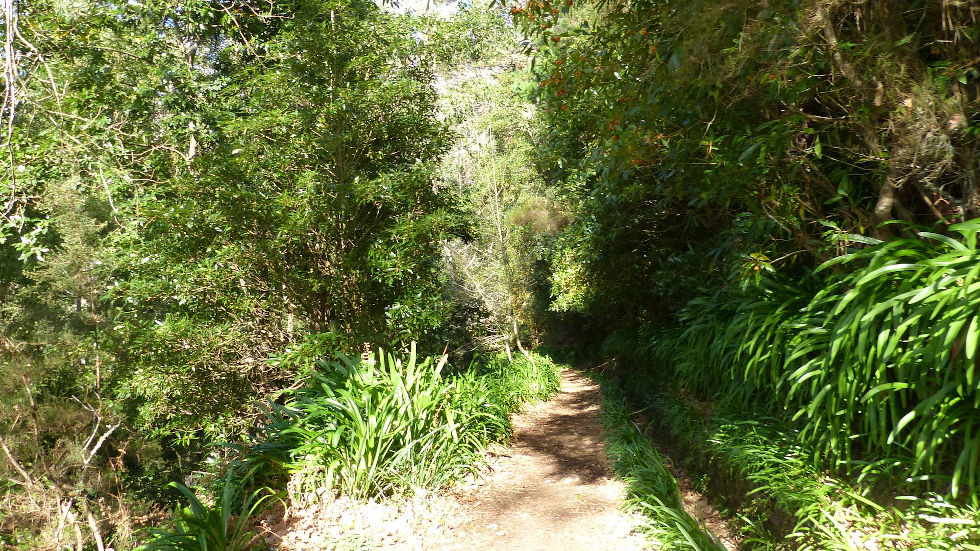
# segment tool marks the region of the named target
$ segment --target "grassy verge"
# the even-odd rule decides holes
[[[607,432],[608,452],[628,488],[627,506],[645,519],[643,529],[649,540],[659,543],[661,549],[676,549],[713,550],[726,549],[720,542],[684,510],[677,482],[664,462],[664,458],[656,451],[637,425],[631,419],[624,399],[614,385],[607,381],[603,385],[602,419]]]
[[[740,416],[724,412],[708,413],[704,405],[676,395],[648,395],[646,401],[658,422],[658,430],[676,453],[686,458],[689,469],[699,474],[706,492],[719,498],[739,521],[745,548],[782,549],[887,549],[980,550],[980,512],[974,507],[951,504],[940,495],[896,496],[882,491],[867,481],[851,482],[829,475],[803,446],[793,428],[777,419],[758,416]]]
[[[288,476],[298,476],[303,493],[343,495],[362,500],[410,494],[417,491],[440,488],[473,472],[483,458],[483,451],[491,442],[506,440],[510,433],[509,413],[519,410],[526,401],[548,398],[560,388],[560,368],[547,357],[530,355],[508,362],[500,358],[452,374],[443,358],[417,358],[413,347],[405,359],[382,353],[367,362],[340,356],[334,361],[324,361],[303,387],[293,391],[283,405],[271,405],[267,411],[268,422],[253,445],[242,449],[242,456],[228,467],[239,488],[284,487]],[[155,531],[156,537],[148,549],[248,549],[248,537],[233,538],[235,545],[228,548],[226,531],[243,524],[241,512],[254,513],[249,500],[232,497],[246,493],[226,489],[211,508],[192,498],[191,508],[176,510],[172,528]],[[198,518],[209,519],[204,524],[193,522]]]

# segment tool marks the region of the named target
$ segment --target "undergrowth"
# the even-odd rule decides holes
[[[681,386],[744,411],[767,412],[800,428],[796,436],[816,458],[834,471],[887,481],[893,485],[935,491],[978,505],[980,482],[980,397],[977,369],[980,359],[980,249],[977,244],[980,219],[949,227],[955,238],[923,231],[885,242],[855,235],[831,233],[832,240],[843,252],[800,280],[760,277],[733,294],[730,290],[690,302],[682,318],[683,334],[665,332],[652,337],[649,353],[663,363]]]
[[[228,472],[219,498],[210,506],[202,502],[190,488],[178,483],[171,483],[188,499],[188,506],[175,508],[171,529],[152,529],[153,540],[141,548],[142,551],[238,551],[250,548],[256,534],[252,529],[251,520],[253,516],[273,494],[267,489],[258,490],[247,496],[243,496]]]
[[[800,448],[795,432],[773,420],[718,418],[714,429],[705,443],[705,450],[712,459],[751,483],[753,493],[767,496],[782,510],[793,513],[796,524],[788,539],[798,541],[800,549],[863,549],[895,546],[922,549],[980,549],[980,515],[976,509],[954,506],[935,493],[919,497],[903,496],[889,506],[879,504],[870,487],[861,484],[853,485],[817,470],[808,459],[806,450]]]
[[[643,531],[651,541],[655,541],[664,549],[723,550],[724,546],[712,534],[685,511],[677,482],[665,464],[664,458],[659,454],[630,417],[625,401],[612,384],[604,384],[604,394],[602,404],[602,420],[607,432],[608,452],[628,488],[627,506],[644,517]]]
[[[548,398],[560,388],[560,368],[547,357],[530,354],[509,361],[499,357],[454,373],[446,364],[446,357],[418,359],[413,344],[405,359],[383,351],[366,361],[340,355],[334,360],[318,361],[316,370],[302,387],[290,392],[283,404],[270,403],[265,409],[267,423],[251,446],[236,446],[241,455],[228,466],[224,491],[213,506],[203,505],[191,490],[178,486],[190,501],[190,507],[176,510],[171,528],[152,532],[155,538],[146,549],[207,549],[227,549],[212,542],[229,540],[228,550],[247,550],[251,536],[247,530],[249,519],[259,509],[261,488],[242,501],[239,491],[246,488],[285,487],[286,477],[299,476],[300,489],[319,496],[322,490],[363,500],[407,494],[423,489],[437,489],[474,471],[484,458],[483,451],[490,442],[506,440],[510,434],[509,414],[519,410],[528,401]]]
[[[738,518],[745,548],[782,549],[837,549],[850,550],[882,548],[948,550],[980,550],[980,510],[973,507],[953,504],[939,494],[927,493],[917,496],[888,496],[868,482],[851,482],[835,477],[813,464],[811,451],[801,444],[797,430],[785,422],[771,417],[738,415],[723,411],[712,413],[688,396],[648,393],[644,400],[657,420],[657,427],[676,453],[685,457],[687,466],[702,476],[702,484]]]
[[[510,435],[509,413],[518,410],[526,400],[547,398],[558,389],[559,369],[547,357],[523,356],[511,363],[497,357],[484,365],[449,375],[444,358],[417,358],[413,348],[405,360],[383,352],[365,363],[339,355],[337,360],[321,362],[320,369],[307,386],[296,391],[283,406],[274,406],[269,413],[270,424],[265,429],[266,440],[252,450],[247,472],[257,472],[258,466],[272,462],[274,468],[301,473],[306,488],[330,488],[350,497],[365,498],[441,487],[473,471],[481,460],[483,451],[490,442],[506,439]]]

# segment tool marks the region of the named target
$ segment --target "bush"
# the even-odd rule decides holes
[[[173,513],[173,523],[170,529],[152,529],[153,540],[139,549],[143,551],[243,551],[250,548],[255,535],[251,530],[251,521],[253,516],[271,494],[265,489],[257,491],[243,498],[233,480],[231,471],[226,475],[223,490],[213,506],[206,505],[199,500],[193,491],[179,483],[170,483],[188,498],[189,506],[176,509]]]

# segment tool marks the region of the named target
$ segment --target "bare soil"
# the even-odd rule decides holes
[[[605,452],[603,431],[599,418],[601,392],[597,384],[577,371],[567,370],[563,373],[562,392],[550,401],[535,405],[513,419],[515,432],[509,446],[491,461],[489,474],[474,484],[462,489],[457,498],[465,519],[451,534],[445,549],[492,549],[504,551],[559,549],[563,551],[613,549],[629,551],[646,547],[644,537],[632,531],[638,520],[621,510],[626,488],[616,477]]]

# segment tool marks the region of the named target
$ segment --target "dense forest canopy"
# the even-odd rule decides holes
[[[161,507],[186,497],[167,482],[274,488],[296,471],[339,493],[366,498],[442,485],[463,475],[488,442],[507,436],[507,413],[557,388],[557,368],[529,351],[542,344],[603,366],[637,407],[652,408],[665,424],[683,418],[712,433],[717,463],[726,432],[761,423],[774,455],[807,459],[799,471],[834,478],[865,502],[910,494],[973,520],[959,540],[980,537],[976,514],[980,485],[980,248],[980,4],[973,0],[533,0],[512,5],[438,5],[433,13],[361,0],[191,1],[5,0],[2,15],[4,97],[0,123],[0,545],[132,547],[150,537],[133,529],[157,522]],[[381,403],[407,415],[378,437],[371,428]],[[381,478],[364,475],[366,461],[357,449],[388,469]],[[895,515],[908,534],[924,512]],[[444,463],[428,443],[444,436]]]

